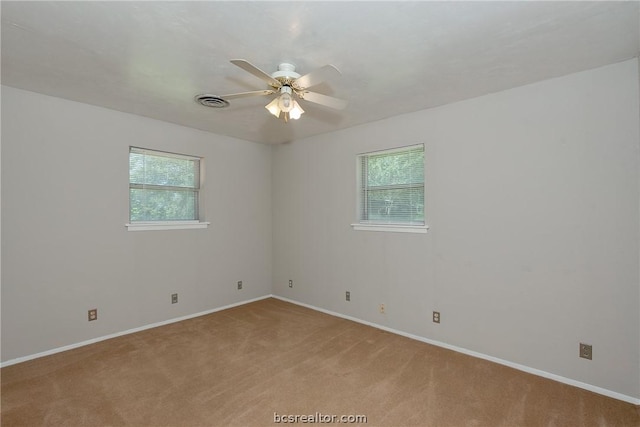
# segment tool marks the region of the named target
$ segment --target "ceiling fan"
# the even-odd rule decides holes
[[[289,119],[299,119],[304,112],[294,97],[310,102],[319,104],[334,109],[343,109],[348,105],[347,101],[318,93],[309,91],[308,89],[330,78],[342,75],[334,65],[326,65],[302,76],[295,71],[295,65],[288,63],[282,63],[278,66],[278,70],[271,74],[265,72],[243,59],[235,59],[230,62],[262,80],[268,84],[270,89],[229,94],[216,97],[209,95],[197,95],[196,100],[206,106],[219,106],[215,104],[229,105],[227,100],[256,96],[264,96],[274,94],[279,95],[264,107],[277,118],[281,116],[287,123]]]

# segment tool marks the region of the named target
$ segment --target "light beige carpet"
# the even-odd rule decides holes
[[[345,416],[364,415],[367,421],[350,425],[396,426],[640,426],[640,413],[633,405],[482,360],[450,351],[274,299],[267,299],[239,307],[117,338],[1,369],[1,426],[251,426],[276,425],[277,416],[300,415]]]

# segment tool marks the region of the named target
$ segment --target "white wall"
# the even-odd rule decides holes
[[[270,294],[271,290],[271,149],[267,146],[234,139],[141,117],[15,89],[2,87],[2,362],[52,349]],[[185,230],[128,232],[128,149],[130,145],[203,156],[206,175],[203,190],[206,218],[212,224],[207,230]],[[93,322],[87,322],[87,309],[98,308],[99,319]],[[179,303],[171,305],[171,293],[179,293]],[[243,280],[244,290],[236,290],[237,280]]]
[[[273,285],[275,294],[329,310],[536,369],[640,399],[639,170],[639,133],[638,62],[632,60],[601,68],[308,139],[275,148],[273,156],[274,258]],[[427,235],[353,231],[349,225],[356,219],[356,153],[423,142],[426,146],[426,211],[430,230]],[[592,362],[578,357],[579,341],[594,345]],[[442,312],[441,325],[430,322],[433,309]],[[386,314],[378,314],[378,303],[386,303]],[[351,291],[351,302],[345,302],[344,292]],[[294,288],[288,288],[288,279],[294,279]]]

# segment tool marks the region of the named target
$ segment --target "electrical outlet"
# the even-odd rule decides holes
[[[433,312],[432,318],[434,323],[440,323],[440,312],[434,311]]]
[[[292,288],[293,286],[293,280],[290,279],[289,282],[289,288]]]
[[[174,304],[178,303],[178,295],[179,294],[175,293],[171,295],[171,303]]]
[[[237,289],[240,290],[243,288],[243,283],[242,281],[238,281],[237,284]]]
[[[592,345],[581,343],[580,344],[579,350],[580,350],[579,356],[582,358],[589,359],[587,360],[592,360]]]
[[[350,301],[350,292],[348,291],[347,290],[345,295],[346,301]]]
[[[92,309],[88,310],[88,321],[92,321],[97,320],[97,309]]]
[[[385,306],[384,304],[380,304],[379,307],[379,311],[381,314],[385,314]]]

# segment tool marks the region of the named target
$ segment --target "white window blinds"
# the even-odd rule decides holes
[[[424,225],[424,145],[420,144],[403,148],[367,153],[358,156],[359,177],[358,181],[359,209],[359,222],[365,224],[383,224]]]
[[[198,220],[200,179],[200,158],[196,157],[151,150],[134,147],[130,147],[129,161],[130,175],[130,222],[166,221],[193,221]]]

